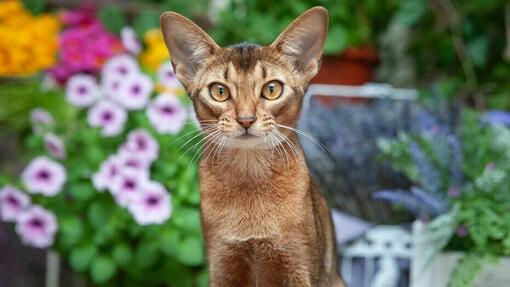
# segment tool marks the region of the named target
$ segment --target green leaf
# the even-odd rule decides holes
[[[189,266],[201,266],[204,262],[204,248],[202,242],[198,236],[190,236],[185,238],[180,243],[177,255],[177,259],[182,263]]]
[[[114,248],[112,254],[113,259],[118,266],[126,267],[127,265],[128,267],[131,262],[132,258],[132,252],[130,248],[127,244],[123,243],[118,243]]]
[[[84,202],[88,201],[93,198],[96,194],[95,190],[90,183],[82,183],[78,184],[68,186],[68,191],[71,196],[78,201]]]
[[[183,207],[175,209],[173,216],[173,223],[182,230],[187,232],[191,232],[200,233],[200,216],[198,208]]]
[[[121,30],[126,24],[126,20],[125,16],[122,11],[118,6],[114,5],[109,5],[102,8],[99,12],[99,17],[101,21],[106,27],[107,29],[116,34],[119,34]]]
[[[336,25],[336,26],[331,27],[331,29],[329,30],[327,39],[325,44],[324,51],[327,54],[338,54],[342,52],[347,46],[348,42],[348,35],[344,27],[340,25]]]
[[[145,32],[149,30],[154,28],[159,27],[159,15],[157,12],[151,11],[141,11],[135,19],[133,23],[133,28],[137,34],[141,37],[145,34]]]
[[[116,266],[114,262],[109,258],[105,256],[101,256],[96,258],[95,258],[92,264],[90,272],[91,277],[94,283],[99,284],[103,284],[107,282],[112,279],[116,272]]]
[[[110,217],[111,216],[111,212],[110,208],[113,208],[113,206],[108,206],[107,204],[100,202],[93,202],[88,210],[88,220],[90,223],[92,227],[96,228],[96,229],[101,227]]]
[[[169,256],[174,256],[176,255],[179,248],[180,238],[178,231],[173,229],[166,229],[161,233],[160,240],[160,250],[165,254]]]
[[[136,251],[136,262],[138,266],[138,268],[144,269],[148,269],[149,268],[157,261],[159,253],[158,245],[153,242],[147,241],[143,241],[138,247]]]
[[[468,253],[458,262],[450,278],[448,285],[450,287],[459,287],[472,286],[476,278],[481,272],[483,270],[483,266],[487,263],[489,257],[483,254],[473,253]]]
[[[22,1],[25,8],[35,15],[39,14],[44,11],[44,9],[46,5],[46,0],[24,0]]]
[[[425,15],[426,9],[426,4],[424,0],[408,0],[404,1],[400,9],[396,12],[395,18],[397,22],[405,27],[409,27],[415,24]]]
[[[97,253],[97,249],[92,245],[86,245],[84,246],[83,246],[73,250],[70,254],[70,264],[72,268],[80,272],[82,272],[86,270],[96,255]]]
[[[467,51],[470,57],[473,61],[475,65],[479,67],[483,67],[485,66],[487,62],[488,52],[488,45],[489,45],[487,37],[483,35],[480,35],[480,36],[466,43],[466,45]]]
[[[83,226],[81,221],[78,217],[74,216],[67,216],[62,218],[61,222],[59,223],[60,227],[60,239],[62,243],[67,247],[71,247],[79,242],[83,234]]]

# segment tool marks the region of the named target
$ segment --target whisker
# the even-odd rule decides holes
[[[311,136],[305,133],[305,132],[298,129],[283,125],[279,124],[275,124],[276,126],[290,130],[295,132],[303,136],[314,143],[315,144],[324,151],[326,152],[326,151],[331,153],[326,146],[325,146],[317,140]]]

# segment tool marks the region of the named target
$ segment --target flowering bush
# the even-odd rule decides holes
[[[34,157],[25,167],[18,180],[0,190],[0,216],[3,221],[12,222],[23,243],[36,248],[54,248],[65,257],[74,269],[90,278],[96,285],[137,286],[207,286],[207,278],[203,268],[204,258],[198,208],[197,166],[193,161],[199,130],[190,116],[187,99],[175,92],[181,91],[169,64],[163,62],[155,84],[152,77],[142,71],[136,59],[129,54],[120,54],[106,61],[97,76],[80,73],[70,76],[65,87],[65,98],[72,112],[71,119],[65,122],[60,121],[44,110],[39,108],[33,110],[30,116],[33,133],[27,140],[27,146]],[[189,137],[187,150],[175,148],[180,139]],[[161,87],[161,92],[156,91],[155,87]]]
[[[21,2],[17,0],[9,0],[0,2],[0,76],[25,76],[30,75],[50,67],[55,63],[58,46],[58,33],[60,25],[58,20],[55,16],[48,14],[44,14],[37,16],[32,16],[29,12],[25,10]]]
[[[489,112],[481,118],[472,112],[464,111],[461,126],[456,133],[446,130],[439,130],[417,137],[402,135],[395,141],[382,141],[380,145],[384,153],[392,159],[396,169],[406,174],[417,185],[409,191],[395,190],[387,190],[377,193],[375,197],[396,203],[418,215],[432,220],[429,224],[426,238],[433,241],[434,249],[426,261],[430,262],[434,254],[445,248],[449,249],[465,251],[466,255],[457,267],[450,282],[451,286],[469,286],[483,266],[484,260],[493,257],[510,255],[510,192],[508,188],[510,184],[510,129],[505,126],[508,115],[495,117]]]
[[[140,56],[141,62],[143,66],[150,70],[154,71],[165,61],[169,59],[168,52],[164,41],[163,36],[159,28],[147,31],[144,36],[144,42],[147,48]]]

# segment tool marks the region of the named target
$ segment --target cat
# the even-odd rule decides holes
[[[328,11],[320,6],[306,11],[289,25],[270,46],[243,43],[221,49],[201,28],[190,20],[174,12],[162,13],[160,20],[164,37],[176,75],[190,96],[198,119],[205,136],[203,153],[199,164],[201,225],[204,233],[208,263],[210,286],[216,287],[239,286],[345,286],[339,275],[334,230],[329,209],[325,200],[311,180],[295,129],[306,88],[319,69],[328,25]]]

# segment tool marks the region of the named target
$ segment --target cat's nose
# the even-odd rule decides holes
[[[236,118],[237,122],[242,126],[247,129],[248,128],[255,122],[257,118],[253,115],[249,115],[251,116],[240,116]]]

